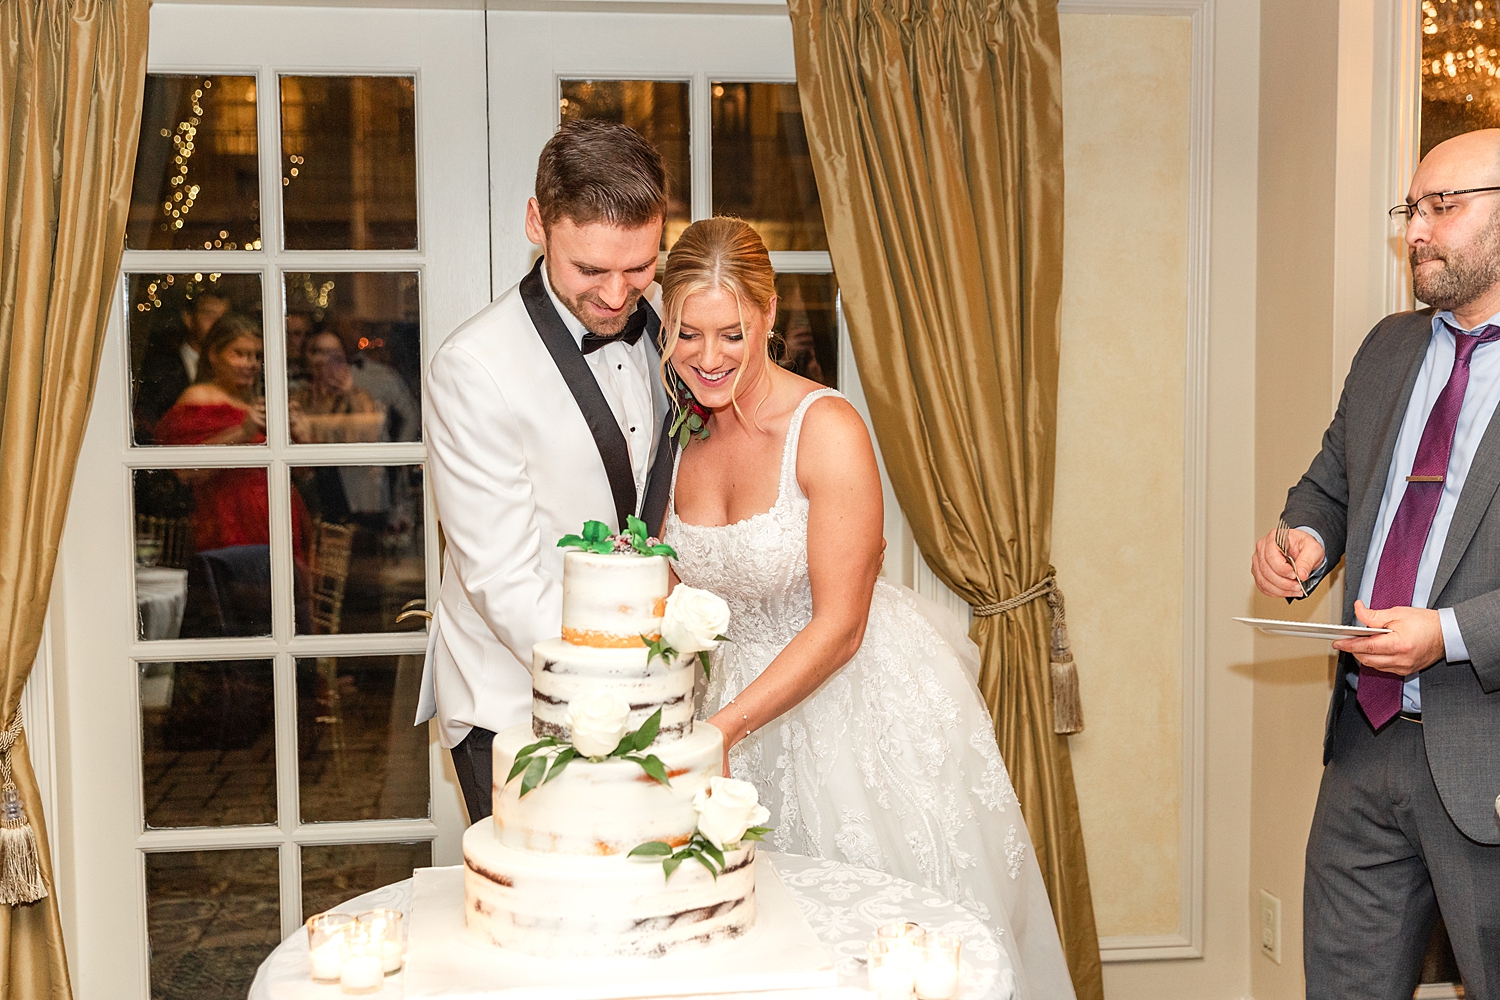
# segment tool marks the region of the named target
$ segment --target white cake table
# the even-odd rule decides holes
[[[878,925],[904,920],[915,921],[932,930],[962,938],[964,973],[960,996],[963,1000],[1011,1000],[1014,990],[1010,957],[980,921],[958,905],[916,885],[876,871],[825,860],[767,852],[770,859],[796,901],[802,913],[833,959],[840,983],[837,989],[788,991],[784,996],[798,1000],[848,1000],[866,996],[865,946]],[[300,930],[286,939],[261,965],[249,993],[249,1000],[335,1000],[342,995],[337,986],[312,983],[306,934]],[[350,913],[381,907],[409,911],[412,882],[408,879],[359,896],[335,908]],[[398,1000],[403,997],[403,973],[388,976],[381,992],[365,995],[376,1000]],[[730,995],[721,993],[715,1000],[728,1000]]]

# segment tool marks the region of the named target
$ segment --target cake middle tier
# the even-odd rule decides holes
[[[498,733],[493,743],[494,787],[493,802],[494,822],[499,840],[510,848],[534,852],[579,855],[624,855],[643,842],[660,840],[679,847],[687,842],[696,828],[698,817],[692,799],[722,772],[723,744],[719,730],[705,724],[670,744],[649,749],[664,763],[671,785],[657,783],[635,762],[617,759],[596,762],[575,758],[558,777],[520,796],[521,776],[504,783],[518,752],[534,739],[523,724]]]
[[[691,666],[697,661],[692,657],[650,657],[647,648],[601,648],[575,645],[561,638],[540,641],[533,648],[533,728],[536,736],[572,740],[567,711],[571,702],[584,694],[605,691],[614,693],[630,706],[628,729],[634,731],[660,708],[661,714],[658,744],[678,739],[692,729],[694,673]]]

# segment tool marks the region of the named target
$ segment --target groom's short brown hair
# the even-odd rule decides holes
[[[633,129],[614,122],[586,119],[565,122],[545,145],[539,158],[534,190],[544,228],[566,218],[580,226],[602,221],[623,228],[638,228],[665,217],[667,204],[665,168],[659,152]]]

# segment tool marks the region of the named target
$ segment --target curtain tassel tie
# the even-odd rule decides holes
[[[26,815],[12,772],[11,752],[23,729],[23,715],[19,705],[10,723],[0,735],[0,904],[11,906],[33,903],[49,895],[43,879],[35,832]]]
[[[1056,579],[1055,571],[1050,566],[1048,575],[1040,582],[1022,593],[1005,601],[974,606],[973,613],[978,618],[1003,614],[1045,596],[1051,615],[1050,648],[1049,664],[1052,690],[1054,734],[1069,735],[1081,732],[1084,726],[1078,675],[1067,633],[1064,598]]]

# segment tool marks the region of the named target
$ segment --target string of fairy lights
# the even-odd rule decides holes
[[[1422,0],[1423,59],[1421,68],[1423,99],[1458,104],[1478,101],[1488,104],[1500,103],[1500,94],[1495,93],[1495,78],[1500,72],[1500,0]]]

